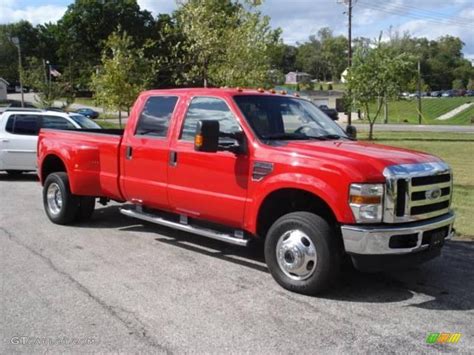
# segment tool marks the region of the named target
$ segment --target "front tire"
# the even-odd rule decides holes
[[[76,220],[78,214],[80,203],[78,196],[72,194],[70,190],[68,177],[65,172],[57,172],[51,174],[46,178],[43,190],[43,200],[44,208],[48,217],[53,223],[63,225],[70,224]]]
[[[338,248],[337,237],[326,220],[315,214],[307,212],[292,212],[281,217],[273,224],[267,234],[265,242],[265,257],[267,265],[274,279],[285,289],[302,294],[314,295],[328,288],[332,280],[338,277],[340,252]]]

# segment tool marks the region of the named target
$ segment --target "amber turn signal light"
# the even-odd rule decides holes
[[[381,196],[368,196],[352,195],[350,198],[350,202],[356,204],[377,204],[381,203]]]
[[[195,137],[195,142],[194,142],[196,147],[201,147],[203,144],[203,136],[199,134],[196,134]]]

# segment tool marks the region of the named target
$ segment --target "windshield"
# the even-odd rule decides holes
[[[100,126],[90,119],[82,115],[78,114],[69,114],[70,118],[74,120],[81,128],[90,129],[99,129],[102,127]]]
[[[313,104],[305,100],[291,97],[279,96],[255,95],[238,95],[233,98],[250,125],[258,136],[262,139],[335,139],[348,138],[341,127],[335,123]]]

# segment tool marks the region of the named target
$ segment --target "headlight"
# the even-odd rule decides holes
[[[383,204],[384,184],[351,184],[350,187],[349,203],[357,223],[375,223],[382,222],[383,208]]]

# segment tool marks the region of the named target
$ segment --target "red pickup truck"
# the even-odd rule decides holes
[[[453,184],[450,167],[437,157],[423,153],[356,141],[352,129],[348,134],[308,100],[264,90],[232,89],[189,89],[155,90],[142,93],[135,103],[125,130],[90,130],[72,131],[44,129],[40,132],[38,146],[38,168],[43,190],[44,207],[50,220],[59,224],[70,224],[91,217],[97,197],[102,204],[112,200],[126,203],[120,210],[124,215],[242,246],[253,240],[263,240],[266,263],[273,277],[283,287],[300,293],[315,294],[327,287],[336,276],[343,258],[349,256],[357,268],[371,271],[422,262],[440,254],[443,243],[453,235],[454,215],[450,208]]]

